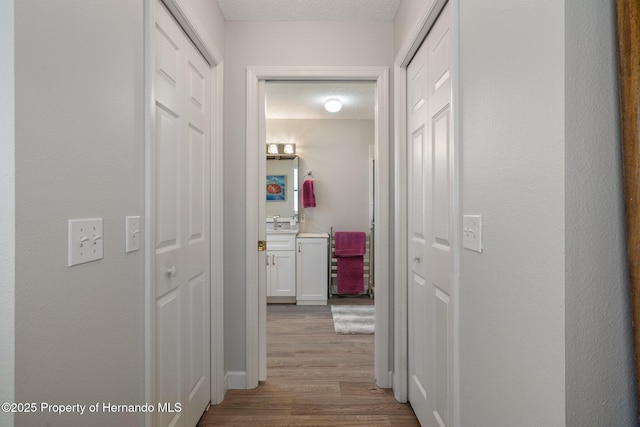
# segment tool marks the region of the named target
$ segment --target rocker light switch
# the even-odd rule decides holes
[[[464,215],[463,220],[463,246],[464,248],[478,252],[482,252],[482,215]]]
[[[68,266],[72,266],[104,258],[103,257],[103,218],[94,218],[92,219],[74,219],[68,221]]]

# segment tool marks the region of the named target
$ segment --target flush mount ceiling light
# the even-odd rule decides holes
[[[342,107],[342,103],[339,100],[335,99],[329,99],[325,104],[325,109],[329,112],[335,113],[336,112],[340,111]]]

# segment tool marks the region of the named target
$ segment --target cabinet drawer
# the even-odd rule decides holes
[[[267,250],[295,250],[295,234],[267,234]]]

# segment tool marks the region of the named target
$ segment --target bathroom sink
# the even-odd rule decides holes
[[[299,231],[297,225],[292,228],[290,223],[279,223],[277,228],[274,227],[274,223],[268,222],[266,225],[266,232],[269,234],[295,234]]]
[[[266,230],[267,234],[297,234],[298,230],[296,229],[268,229]]]

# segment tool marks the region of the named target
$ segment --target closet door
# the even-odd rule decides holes
[[[452,279],[453,263],[451,241],[453,219],[452,190],[453,156],[451,98],[451,57],[450,6],[446,6],[407,69],[408,129],[408,249],[409,369],[409,400],[421,424],[428,427],[444,427],[451,425],[452,403]]]
[[[210,401],[210,201],[210,96],[209,67],[165,7],[157,0],[155,6],[154,59],[154,93],[155,123],[151,149],[152,169],[151,214],[152,246],[154,253],[152,278],[154,299],[153,334],[154,347],[152,377],[156,409],[154,426],[195,426]]]

